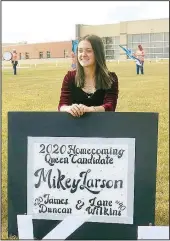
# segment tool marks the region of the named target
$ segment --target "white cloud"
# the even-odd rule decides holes
[[[24,2],[20,1],[16,2],[8,2],[2,1],[2,42],[16,42],[23,41],[34,42],[57,41],[75,39],[75,24],[102,24],[141,19],[161,18],[165,18],[169,17],[169,2],[141,2],[137,1],[115,2],[105,2],[107,1],[99,2],[64,2],[66,1],[60,2],[40,1]]]

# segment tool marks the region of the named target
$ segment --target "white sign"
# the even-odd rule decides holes
[[[151,239],[158,240],[165,239],[169,240],[169,227],[167,226],[139,226],[138,229],[138,239],[146,239],[144,240],[149,239],[149,240]]]
[[[33,230],[33,223],[32,216],[30,215],[17,215],[18,232],[19,239],[34,239]]]
[[[94,222],[133,224],[134,185],[135,146],[135,138],[107,138],[53,137],[28,137],[27,180],[27,214],[32,215],[34,219],[42,219],[61,220],[69,216],[86,216],[89,222]]]

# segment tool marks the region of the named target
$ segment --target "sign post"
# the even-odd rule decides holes
[[[48,238],[59,239],[85,239],[89,240],[106,239],[137,239],[137,225],[146,226],[150,223],[154,224],[155,206],[156,178],[157,143],[158,121],[158,115],[154,113],[94,113],[88,114],[79,119],[74,118],[66,113],[10,112],[8,118],[9,137],[8,144],[8,211],[9,235],[18,235],[17,222],[17,215],[28,214],[33,220],[34,237],[38,239]],[[69,225],[68,232],[64,231]],[[56,233],[59,237],[53,237]]]

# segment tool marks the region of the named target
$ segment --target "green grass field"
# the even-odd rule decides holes
[[[150,62],[145,63],[145,76],[137,76],[135,70],[135,64],[130,62],[128,63],[108,63],[109,69],[117,73],[119,80],[119,94],[118,105],[116,111],[119,112],[159,112],[158,158],[157,181],[156,204],[156,225],[169,225],[169,170],[169,138],[168,121],[169,77],[169,62],[164,62],[160,63]],[[25,68],[18,69],[18,75],[14,76],[11,69],[4,69],[2,75],[2,157],[2,239],[7,239],[7,220],[8,216],[7,209],[7,137],[7,115],[8,111],[56,111],[59,99],[62,80],[68,69],[69,65],[61,67],[49,66],[45,65],[37,65],[37,68]]]

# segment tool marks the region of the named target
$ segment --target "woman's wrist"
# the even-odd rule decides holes
[[[94,112],[98,111],[97,110],[95,106],[92,106],[92,111]]]
[[[90,106],[92,107],[87,107],[87,111],[85,112],[105,112],[105,110],[104,106]]]
[[[89,106],[91,107],[87,107],[87,112],[96,112],[97,111],[95,107],[96,106]]]
[[[70,106],[68,105],[64,105],[60,107],[60,112],[64,112],[69,110]]]

